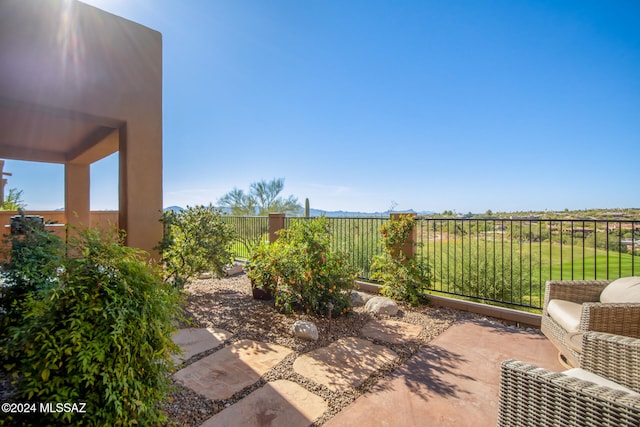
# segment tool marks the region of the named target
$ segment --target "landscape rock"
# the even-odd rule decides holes
[[[353,307],[361,306],[365,305],[367,301],[373,297],[373,296],[367,293],[358,291],[353,291],[351,294],[351,302]]]
[[[398,306],[396,302],[388,298],[384,297],[373,297],[366,302],[365,306],[365,310],[373,314],[382,314],[391,316],[395,316],[399,310]]]
[[[225,273],[226,273],[226,276],[233,276],[241,273],[244,271],[242,265],[238,263],[234,263],[233,265],[227,266]]]
[[[296,321],[292,327],[292,332],[296,337],[307,340],[317,341],[319,337],[317,328],[315,324],[311,322],[305,321]]]

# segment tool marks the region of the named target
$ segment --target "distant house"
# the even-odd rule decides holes
[[[563,232],[566,234],[582,234],[580,235],[586,236],[594,232],[594,229],[590,228],[580,227],[566,227],[568,228],[563,228]]]
[[[634,240],[630,238],[626,238],[621,240],[621,245],[626,246],[634,246],[638,248],[640,248],[640,239],[636,239]]]
[[[622,232],[633,232],[640,233],[640,224],[636,223],[632,223],[626,222],[624,223],[610,223],[608,224],[608,228],[609,232],[614,232],[619,230]]]

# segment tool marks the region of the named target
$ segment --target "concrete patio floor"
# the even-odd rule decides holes
[[[556,348],[539,332],[507,327],[486,321],[466,321],[454,325],[427,345],[392,374],[390,378],[380,382],[371,392],[360,397],[324,425],[328,427],[335,427],[352,425],[379,426],[495,426],[497,422],[497,412],[500,362],[507,359],[518,359],[555,371],[565,370],[558,361]]]

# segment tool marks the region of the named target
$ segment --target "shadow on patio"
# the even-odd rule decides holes
[[[324,425],[332,427],[347,425],[388,426],[419,426],[426,425],[449,426],[495,426],[497,421],[497,410],[500,361],[514,358],[556,371],[563,370],[557,359],[557,351],[549,341],[537,331],[517,329],[486,321],[475,321],[469,320],[454,325],[422,349],[393,374],[391,378],[378,384],[373,391],[359,398]]]

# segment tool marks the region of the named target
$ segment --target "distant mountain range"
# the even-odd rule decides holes
[[[340,217],[387,217],[395,211],[375,212],[369,212],[339,211],[327,211],[316,209],[310,209],[310,215],[313,216]],[[417,212],[412,209],[408,209],[410,210],[397,211],[403,213],[416,213],[419,215],[430,215],[434,213],[430,211],[425,211]]]
[[[390,211],[382,212],[366,212],[344,211],[341,210],[337,211],[326,211],[318,209],[310,209],[310,216],[315,217],[321,216],[332,217],[388,217],[391,212]],[[435,212],[429,211],[423,211],[417,212],[412,209],[404,211],[398,211],[404,213],[416,213],[419,215],[431,215]],[[166,211],[170,211],[179,212],[185,209],[179,206],[171,206],[164,209]],[[228,208],[218,208],[222,211],[228,213],[230,212]]]
[[[185,209],[179,206],[172,206],[164,208],[164,211],[167,211],[180,212],[184,210]]]

